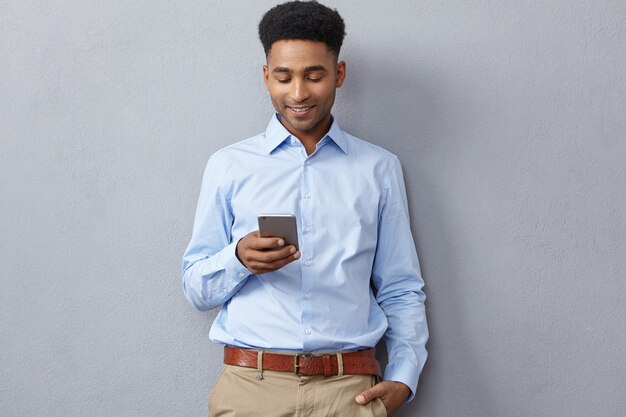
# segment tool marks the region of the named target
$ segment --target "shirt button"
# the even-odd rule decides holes
[[[308,166],[312,165],[311,164],[311,161],[308,160],[304,163]]]
[[[305,265],[308,266],[312,265],[311,264],[311,261],[305,261]]]
[[[244,273],[240,272],[239,275],[240,277],[244,277],[246,275]]]
[[[307,199],[311,198],[309,197],[311,196],[309,192],[306,192],[304,195],[305,198]]]
[[[311,226],[306,226],[305,228],[305,232],[310,232],[311,230]]]
[[[304,296],[305,300],[309,300],[311,299],[311,295],[308,293],[307,292]]]
[[[309,335],[311,334],[311,330],[312,329],[308,328],[305,330],[305,334]]]

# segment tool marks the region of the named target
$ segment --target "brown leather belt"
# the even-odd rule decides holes
[[[325,376],[346,375],[376,375],[381,376],[381,370],[379,362],[375,357],[375,349],[371,349],[342,353],[320,354],[283,354],[256,350],[236,348],[225,346],[224,351],[224,363],[229,365],[273,371],[290,372],[300,375],[321,375]]]

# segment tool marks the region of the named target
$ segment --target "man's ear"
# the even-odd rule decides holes
[[[270,90],[269,89],[269,70],[267,65],[263,65],[263,78],[266,89]]]
[[[345,61],[341,61],[337,64],[336,77],[336,88],[340,88],[343,84],[345,80],[346,74],[346,65]]]

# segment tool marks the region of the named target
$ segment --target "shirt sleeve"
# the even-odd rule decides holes
[[[420,374],[427,357],[426,344],[429,336],[425,312],[425,294],[422,289],[424,285],[420,272],[419,264],[411,231],[405,187],[399,160],[395,158],[394,162],[388,173],[383,201],[380,211],[378,241],[373,269],[372,279],[377,290],[376,297],[388,320],[388,328],[384,336],[388,354],[388,364],[384,373],[384,379],[401,382],[407,385],[412,390],[408,402],[414,398]]]
[[[237,243],[232,241],[231,228],[234,219],[229,201],[230,195],[227,180],[227,167],[213,156],[207,163],[202,181],[202,185],[196,212],[191,240],[183,256],[182,268],[183,272],[182,281],[183,292],[190,303],[200,310],[208,310],[221,305],[231,298],[244,283],[251,273],[241,263],[236,256],[235,251]]]

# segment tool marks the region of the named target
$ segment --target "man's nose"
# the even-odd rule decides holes
[[[293,80],[290,93],[290,98],[295,102],[301,102],[309,98],[309,93],[308,89],[304,80]]]

